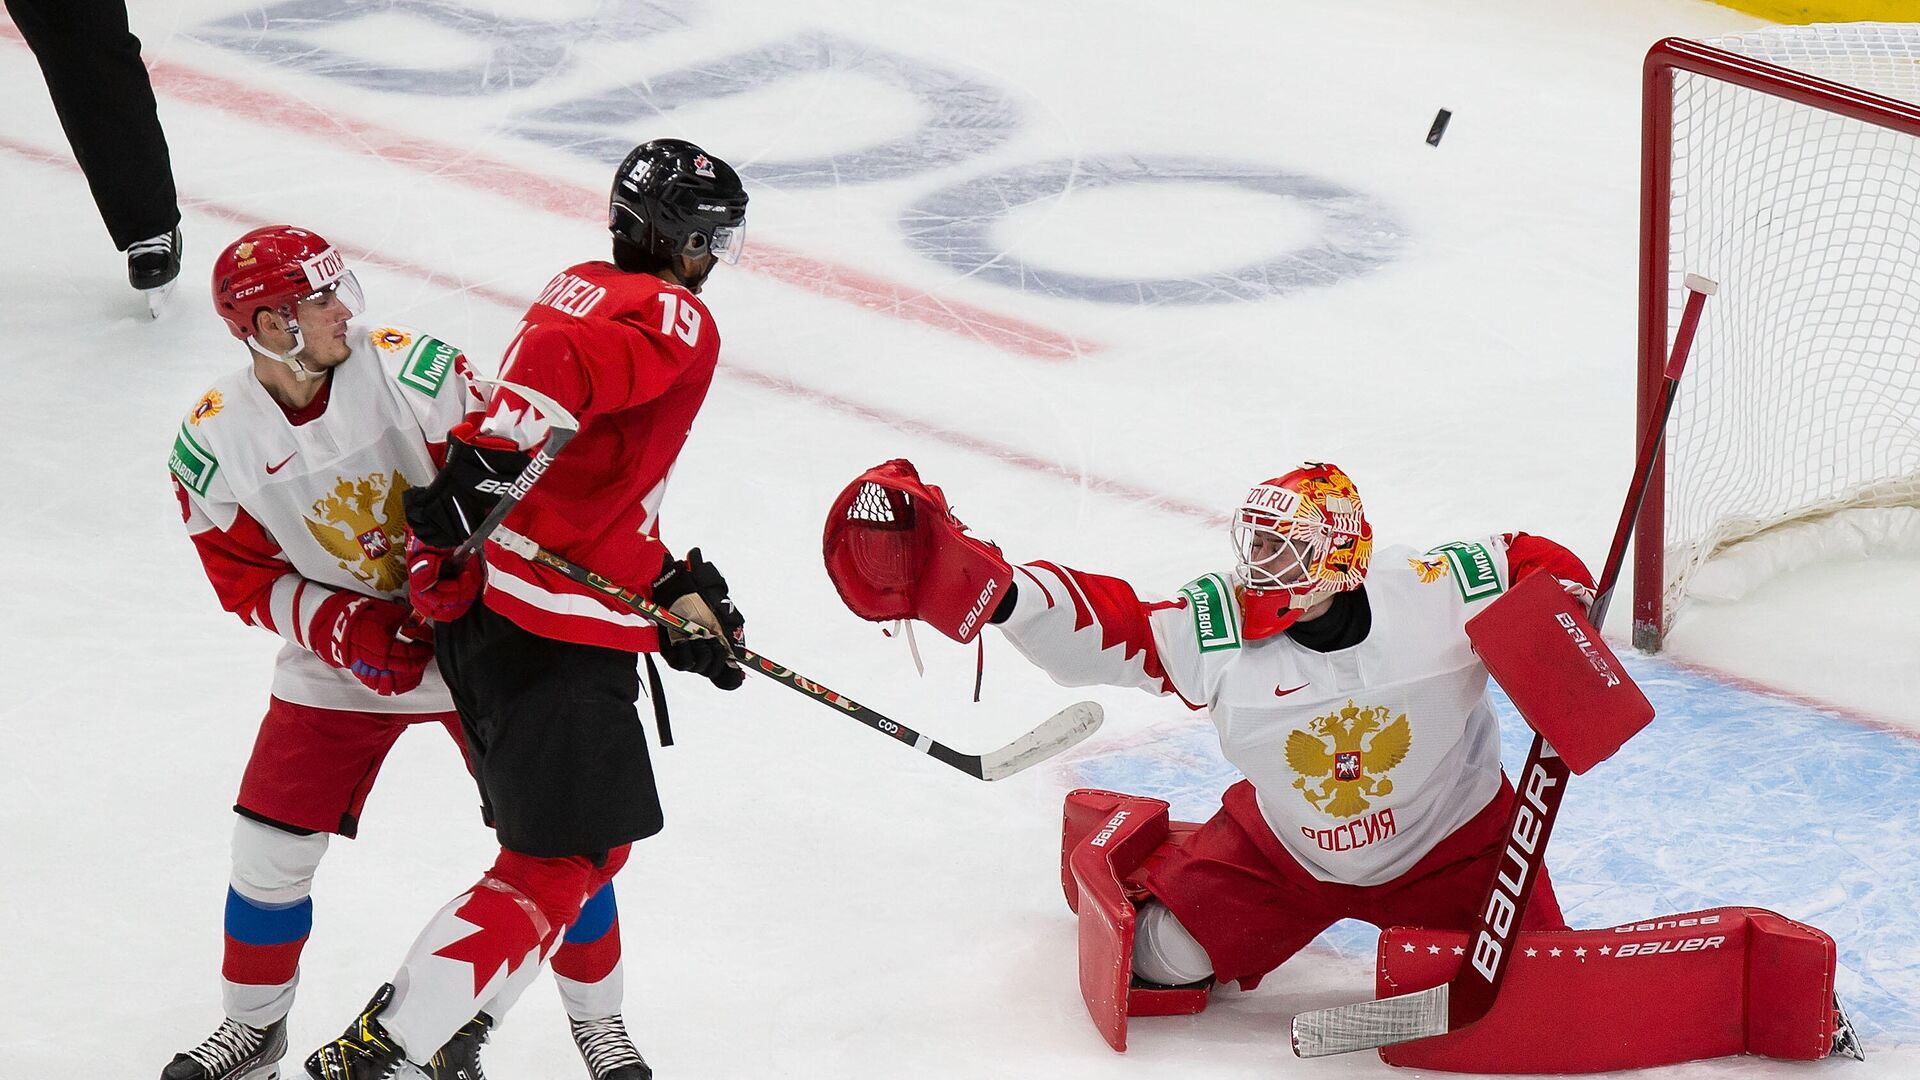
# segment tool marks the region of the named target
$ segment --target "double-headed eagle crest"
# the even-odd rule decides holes
[[[378,472],[357,481],[340,478],[332,494],[313,503],[313,516],[303,518],[313,539],[349,573],[379,593],[391,593],[407,580],[404,555],[405,517],[402,495],[411,485],[397,469],[389,477]]]
[[[1392,792],[1394,783],[1383,775],[1404,761],[1411,744],[1410,724],[1405,713],[1388,723],[1389,709],[1376,707],[1358,708],[1352,700],[1337,713],[1317,718],[1309,725],[1311,731],[1295,730],[1288,737],[1285,750],[1288,765],[1300,775],[1293,785],[1313,807],[1335,817],[1352,817],[1371,808],[1366,795],[1385,796]],[[1325,781],[1313,785],[1309,781],[1324,777]]]

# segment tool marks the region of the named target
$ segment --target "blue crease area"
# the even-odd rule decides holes
[[[1613,758],[1571,781],[1551,846],[1549,865],[1565,914],[1574,926],[1601,927],[1651,916],[1730,904],[1769,908],[1827,931],[1838,944],[1837,989],[1868,1049],[1887,1050],[1920,1043],[1920,845],[1912,827],[1920,823],[1920,738],[1859,724],[1846,716],[1725,684],[1654,658],[1630,656],[1624,662],[1656,708],[1657,719]],[[1220,756],[1211,724],[1184,717],[1152,729],[1156,738],[1064,766],[1070,783],[1159,797],[1171,802],[1175,819],[1203,821],[1216,810],[1220,791],[1240,777]],[[1340,954],[1370,960],[1378,931],[1364,924],[1343,921],[1321,936],[1320,944]],[[1503,758],[1510,773],[1524,761],[1531,736],[1504,695],[1495,692],[1503,729]]]

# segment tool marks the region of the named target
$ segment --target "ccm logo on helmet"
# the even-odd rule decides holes
[[[1565,612],[1556,614],[1556,620],[1564,629],[1593,669],[1602,676],[1608,688],[1620,685],[1620,678],[1612,669],[1571,615]]]
[[[1089,839],[1088,843],[1093,846],[1105,846],[1117,830],[1130,816],[1131,812],[1123,810],[1117,812],[1098,833]]]

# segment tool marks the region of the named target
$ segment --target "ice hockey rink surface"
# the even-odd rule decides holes
[[[1652,41],[1753,27],[1752,18],[1694,0],[1019,4],[974,0],[595,4],[587,0],[133,3],[184,199],[187,270],[159,320],[127,288],[23,43],[0,23],[0,324],[13,439],[8,600],[0,609],[8,783],[0,791],[0,1077],[150,1076],[215,1025],[230,804],[264,701],[276,640],[220,611],[179,522],[164,463],[181,417],[215,377],[246,362],[205,295],[212,255],[247,227],[284,220],[319,230],[349,255],[377,319],[428,328],[490,369],[525,305],[557,269],[604,253],[604,188],[621,152],[647,136],[687,136],[741,167],[752,195],[747,262],[717,272],[705,295],[725,336],[721,371],[671,486],[662,535],[676,550],[698,544],[729,575],[756,650],[963,750],[996,746],[1081,696],[1107,707],[1104,731],[1064,757],[994,785],[970,780],[761,679],[730,696],[672,677],[675,747],[655,754],[669,822],[619,876],[630,1030],[661,1078],[1327,1078],[1387,1075],[1374,1055],[1299,1062],[1286,1045],[1293,1013],[1371,996],[1373,930],[1343,923],[1248,994],[1221,993],[1199,1017],[1134,1020],[1127,1054],[1112,1053],[1087,1021],[1075,981],[1075,927],[1058,888],[1058,809],[1064,791],[1089,784],[1170,798],[1179,817],[1203,818],[1231,778],[1204,720],[1146,694],[1058,689],[989,634],[983,700],[970,702],[974,654],[925,632],[921,678],[904,643],[845,613],[820,566],[819,535],[828,500],[862,468],[903,455],[1007,553],[1123,576],[1160,594],[1230,562],[1225,515],[1249,484],[1307,459],[1338,461],[1361,486],[1379,543],[1417,547],[1514,528],[1548,535],[1600,563],[1632,465],[1639,61]],[[1839,989],[1866,1044],[1866,1064],[1724,1059],[1659,1070],[1660,1077],[1909,1077],[1920,1071],[1920,740],[1920,562],[1891,558],[1777,580],[1734,609],[1691,612],[1667,656],[1629,661],[1660,714],[1643,736],[1571,786],[1548,860],[1570,921],[1588,927],[1727,903],[1768,907],[1826,929],[1840,943]],[[360,840],[336,843],[320,871],[287,1068],[345,1025],[433,912],[489,865],[494,848],[454,747],[426,730],[401,739],[367,805]],[[498,1078],[583,1076],[552,989],[530,990],[485,1055]],[[1506,711],[1508,766],[1524,756],[1525,731]],[[1440,107],[1454,118],[1437,149],[1423,140]]]

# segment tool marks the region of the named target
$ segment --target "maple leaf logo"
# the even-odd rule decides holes
[[[434,955],[471,964],[474,969],[474,997],[479,999],[485,987],[504,966],[508,977],[540,946],[537,930],[516,901],[505,892],[483,886],[473,890],[466,902],[454,912],[454,916],[476,927],[474,932],[437,950]]]

